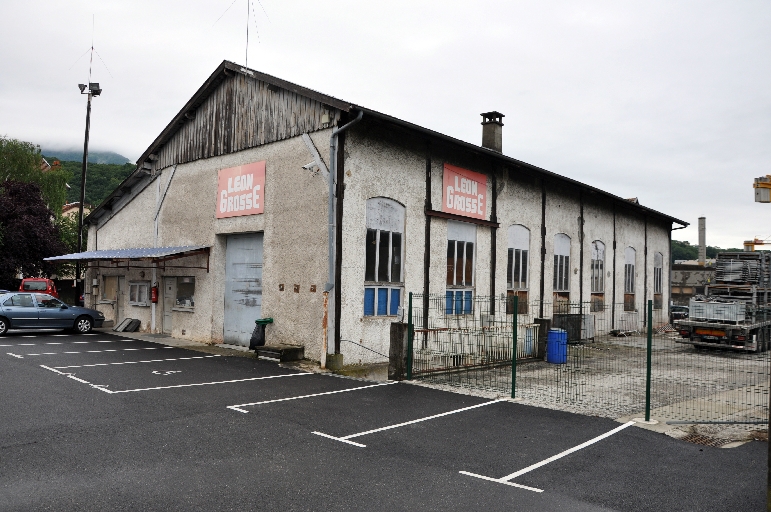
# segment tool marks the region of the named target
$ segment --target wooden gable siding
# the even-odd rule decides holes
[[[280,88],[274,91],[270,90],[267,83],[246,76],[239,73],[224,80],[217,88],[196,110],[192,119],[188,119],[163,147],[158,154],[157,168],[164,168],[172,165],[230,153],[333,126],[339,117],[339,111],[325,106],[320,102]],[[329,123],[322,123],[322,116],[325,112],[329,114]]]

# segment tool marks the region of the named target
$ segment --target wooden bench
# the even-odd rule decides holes
[[[258,360],[261,356],[279,360],[281,362],[285,362],[302,360],[304,357],[304,347],[297,345],[266,345],[262,346],[258,346],[254,348]]]

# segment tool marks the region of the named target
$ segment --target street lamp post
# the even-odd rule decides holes
[[[98,83],[89,83],[88,86],[82,84],[78,84],[81,94],[87,94],[87,109],[85,133],[83,158],[82,165],[80,196],[78,222],[78,242],[77,249],[78,253],[82,252],[83,230],[83,220],[87,165],[90,124],[91,102],[92,98],[100,95],[102,91]],[[80,261],[76,260],[76,305],[84,292],[81,274]]]

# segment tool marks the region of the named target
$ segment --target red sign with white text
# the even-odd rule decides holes
[[[443,183],[443,204],[442,211],[459,215],[481,219],[485,218],[485,210],[487,202],[487,178],[484,174],[478,173],[448,164],[444,164]]]
[[[264,213],[264,195],[266,160],[244,165],[220,170],[218,176],[218,182],[216,218],[223,218]]]

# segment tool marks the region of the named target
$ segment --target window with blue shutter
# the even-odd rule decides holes
[[[380,197],[367,199],[366,218],[364,286],[364,316],[396,316],[400,313],[403,285],[403,259],[404,245],[403,241],[405,210],[404,206],[391,199]]]

